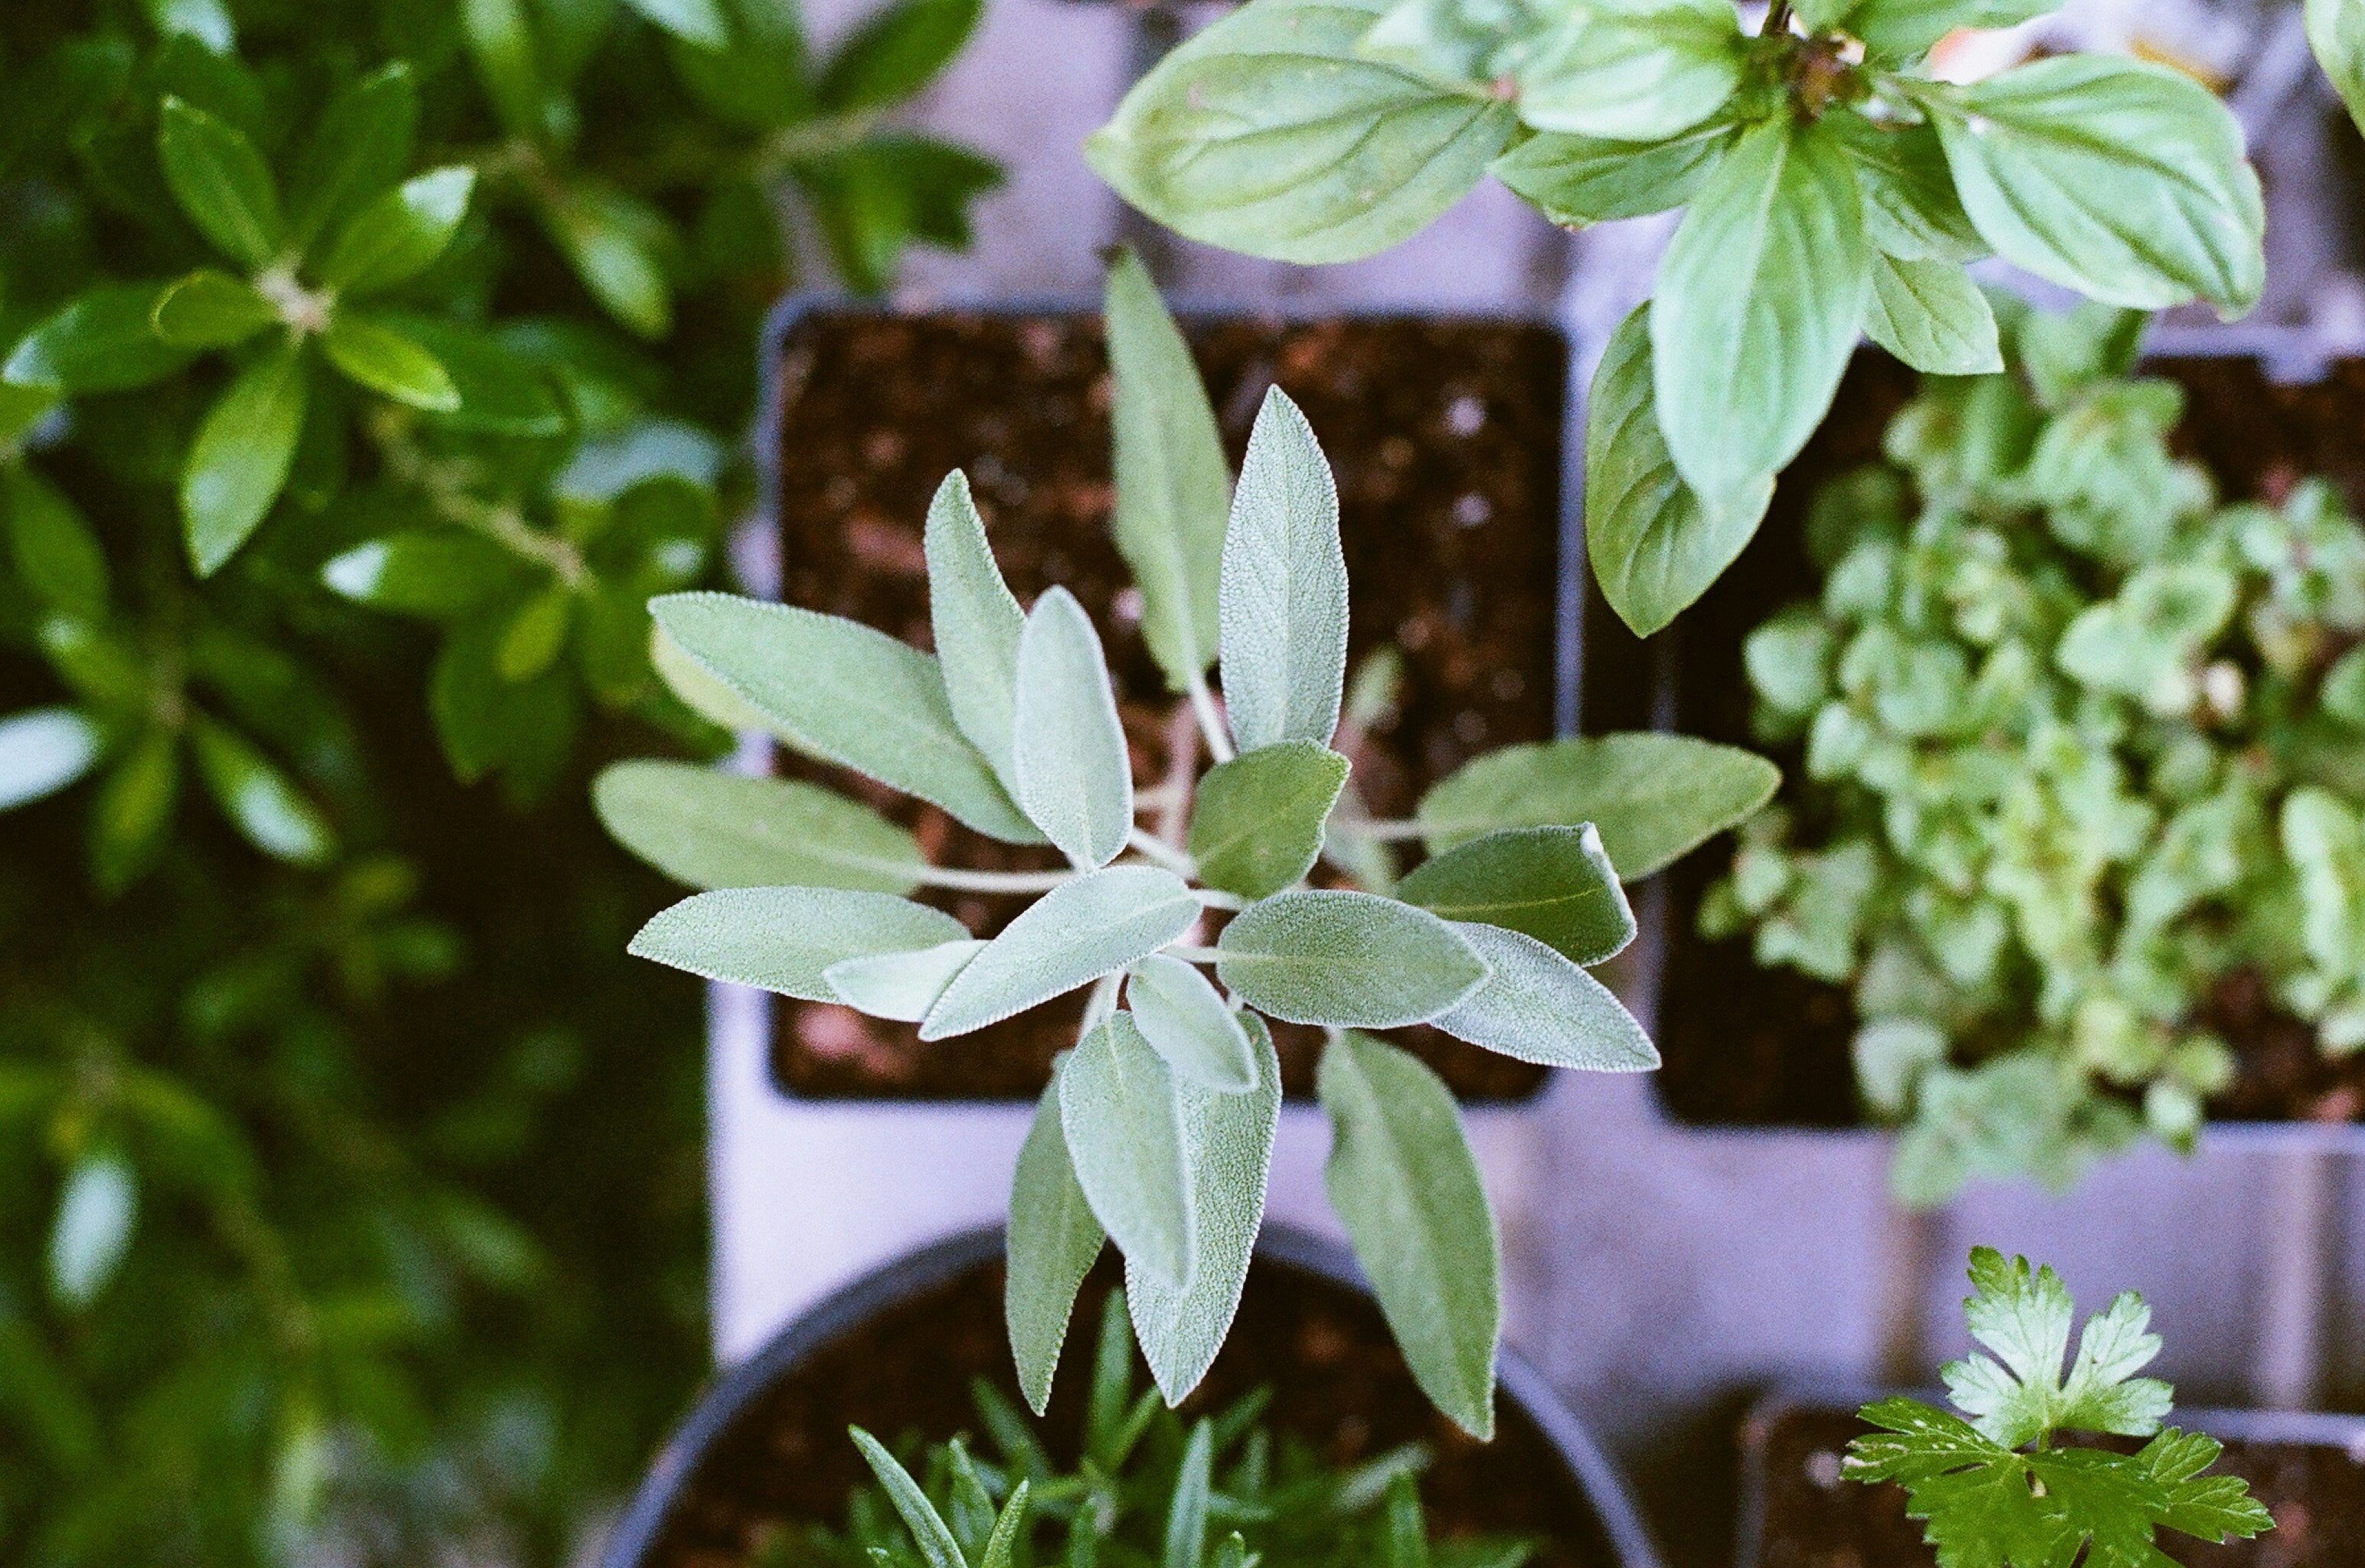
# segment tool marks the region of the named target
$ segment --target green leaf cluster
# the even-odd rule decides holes
[[[2081,1561],[2091,1568],[2165,1568],[2173,1561],[2154,1543],[2160,1528],[2214,1543],[2258,1536],[2275,1523],[2238,1477],[2205,1473],[2223,1450],[2214,1439],[2160,1426],[2171,1406],[2169,1384],[2135,1374],[2160,1351],[2142,1296],[2127,1291],[2086,1322],[2065,1372],[2075,1314],[2069,1292],[2055,1271],[1981,1247],[1972,1252],[1969,1273],[1976,1294],[1964,1304],[1970,1333],[1988,1350],[1941,1369],[1958,1416],[1902,1395],[1876,1401],[1860,1413],[1879,1432],[1852,1441],[1843,1473],[1866,1484],[1898,1482],[1908,1491],[1908,1517],[1922,1520],[1942,1568],[2053,1568]],[[2070,1431],[2151,1439],[2131,1454],[2099,1446],[2055,1446]]]
[[[1134,88],[1088,147],[1093,166],[1128,202],[1193,239],[1300,263],[1354,260],[1407,239],[1491,174],[1554,222],[1571,227],[1682,209],[1653,294],[1611,340],[1593,386],[1586,473],[1588,550],[1608,603],[1640,634],[1661,630],[1727,567],[1763,520],[1773,479],[1822,419],[1860,333],[1930,374],[1965,375],[1999,370],[1997,321],[1965,266],[1990,253],[2098,301],[2145,310],[2202,298],[2230,316],[2249,309],[2264,283],[2260,191],[2232,115],[2198,83],[2158,65],[2099,54],[2041,59],[1970,85],[1935,80],[1923,57],[1951,29],[2020,22],[2052,9],[2051,0],[1779,0],[1754,35],[1727,0],[1254,0],[1180,47]]]
[[[590,711],[625,713],[711,745],[720,739],[654,678],[646,599],[707,578],[717,566],[720,512],[744,490],[721,434],[745,420],[757,311],[795,268],[788,233],[818,230],[847,281],[875,290],[912,243],[965,243],[967,203],[997,177],[970,152],[892,129],[886,117],[943,68],[976,22],[975,0],[893,0],[826,60],[811,57],[791,0],[652,0],[633,6],[435,0],[397,7],[330,0],[291,29],[279,5],[192,6],[70,4],[13,17],[0,35],[0,97],[19,107],[0,141],[0,638],[49,667],[51,694],[0,738],[0,805],[99,777],[91,807],[95,875],[117,887],[154,863],[186,776],[265,854],[309,865],[336,854],[332,801],[358,764],[306,711],[350,709],[349,651],[402,645],[373,624],[383,611],[425,622],[441,646],[426,681],[428,707],[454,772],[537,794],[562,770]]]
[[[2067,317],[2010,313],[2012,374],[1928,382],[1887,430],[1887,463],[1835,481],[1815,499],[1807,543],[1823,576],[1821,598],[1780,610],[1743,647],[1762,739],[1804,748],[1795,798],[1747,825],[1731,873],[1702,904],[1704,931],[1752,934],[1757,958],[1854,988],[1859,1083],[1871,1111],[1906,1124],[1894,1176],[1900,1193],[1934,1202],[1971,1177],[2028,1174],[2066,1184],[2090,1156],[2148,1131],[2189,1146],[2209,1096],[2230,1081],[2225,998],[2256,985],[2337,1056],[2365,1045],[2365,532],[2322,481],[2301,481],[2278,503],[2220,504],[2209,475],[2171,449],[2182,398],[2174,384],[2128,375],[2142,319],[2090,307]]]
[[[1138,789],[1097,631],[1064,588],[1022,608],[1003,580],[964,476],[943,482],[924,530],[936,653],[802,609],[708,593],[659,597],[652,611],[687,672],[684,698],[740,711],[796,752],[864,774],[1004,843],[1056,846],[1067,869],[998,874],[929,864],[905,832],[811,784],[713,776],[684,765],[625,764],[600,779],[597,803],[620,841],[706,890],[656,916],[632,950],[691,972],[917,1024],[922,1040],[951,1038],[1084,990],[1077,1047],[1060,1060],[1022,1156],[1011,1212],[1011,1330],[1029,1398],[1046,1399],[1077,1283],[1107,1238],[1126,1255],[1130,1313],[1153,1373],[1171,1402],[1195,1387],[1225,1337],[1260,1223],[1281,1092],[1268,1019],[1327,1028],[1318,1087],[1335,1133],[1328,1192],[1425,1390],[1468,1430],[1489,1432],[1499,1309],[1496,1227],[1449,1092],[1415,1057],[1364,1032],[1424,1023],[1519,1059],[1605,1071],[1655,1066],[1649,1039],[1589,969],[1622,950],[1636,930],[1620,874],[1644,875],[1751,813],[1775,789],[1774,768],[1749,754],[1661,735],[1622,735],[1517,748],[1477,759],[1431,790],[1412,821],[1383,823],[1344,810],[1351,764],[1333,745],[1346,703],[1349,594],[1332,474],[1302,413],[1276,388],[1259,415],[1235,488],[1194,364],[1137,261],[1120,256],[1109,284],[1120,546],[1138,570],[1151,651],[1199,722],[1206,772]],[[928,886],[1042,895],[987,940],[912,894]],[[1429,857],[1385,887],[1341,886],[1372,846],[1418,842]]]
[[[850,1497],[842,1530],[813,1523],[787,1527],[765,1545],[757,1561],[772,1568],[1518,1568],[1535,1555],[1536,1542],[1496,1537],[1431,1539],[1418,1485],[1430,1454],[1415,1443],[1348,1468],[1329,1463],[1306,1443],[1262,1424],[1271,1392],[1261,1389],[1189,1422],[1160,1406],[1155,1388],[1141,1388],[1122,1292],[1113,1292],[1102,1318],[1082,1450],[1072,1470],[1058,1466],[1042,1437],[994,1385],[980,1378],[970,1387],[983,1444],[958,1436],[946,1442],[886,1444],[857,1427],[850,1435],[877,1480]]]

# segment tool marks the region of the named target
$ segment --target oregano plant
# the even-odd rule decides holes
[[[1753,34],[1729,0],[1253,0],[1183,43],[1134,88],[1087,148],[1093,167],[1141,210],[1194,240],[1301,263],[1351,260],[1396,244],[1439,216],[1490,174],[1554,222],[1574,227],[1682,208],[1653,292],[1608,343],[1592,393],[1586,480],[1587,548],[1607,599],[1638,633],[1657,632],[1729,566],[1763,519],[1774,477],[1821,420],[1860,333],[1928,373],[1963,375],[1999,369],[1996,323],[1967,265],[1991,254],[2101,302],[2147,310],[2202,298],[2228,316],[2247,310],[2263,286],[2261,192],[2233,116],[2198,82],[2157,64],[2102,54],[2040,59],[1969,85],[1936,80],[1925,67],[1930,48],[1955,28],[2008,26],[2053,10],[2051,0],[1777,0]]]
[[[1269,1019],[1326,1028],[1317,1087],[1334,1132],[1328,1191],[1423,1389],[1464,1428],[1490,1433],[1499,1297],[1496,1230],[1450,1092],[1429,1067],[1373,1033],[1420,1023],[1520,1060],[1593,1070],[1641,1071],[1658,1060],[1642,1030],[1588,969],[1624,948],[1636,929],[1622,880],[1649,874],[1765,802],[1777,775],[1754,755],[1672,736],[1636,734],[1513,747],[1474,760],[1428,792],[1412,821],[1379,822],[1339,810],[1351,766],[1330,745],[1341,721],[1351,606],[1331,472],[1303,414],[1277,387],[1265,398],[1235,487],[1190,351],[1138,261],[1117,260],[1105,303],[1115,390],[1115,536],[1141,592],[1149,644],[1211,766],[1149,786],[1134,779],[1096,628],[1062,587],[1023,607],[1004,584],[965,477],[947,477],[925,520],[933,655],[843,618],[714,593],[654,599],[666,667],[687,700],[936,806],[990,839],[1057,847],[1065,869],[993,873],[930,864],[908,833],[818,785],[641,761],[611,768],[596,790],[604,820],[625,845],[705,890],[655,917],[632,950],[695,973],[916,1024],[923,1040],[948,1039],[1081,991],[1076,1047],[1060,1058],[1021,1153],[1009,1215],[1009,1326],[1024,1389],[1042,1406],[1080,1281],[1107,1239],[1125,1254],[1131,1321],[1160,1390],[1174,1402],[1198,1383],[1229,1327],[1260,1223],[1282,1092]],[[991,940],[911,894],[931,887],[1040,894]],[[1342,873],[1371,843],[1417,845],[1429,856],[1398,881]]]
[[[1877,1432],[1853,1440],[1842,1473],[1864,1484],[1899,1483],[1945,1568],[2167,1568],[2173,1561],[2154,1543],[2161,1529],[2211,1543],[2257,1537],[2276,1522],[2239,1476],[2209,1473],[2224,1446],[2206,1435],[2163,1427],[2174,1393],[2166,1382],[2137,1375],[2163,1348],[2141,1294],[2126,1291],[2088,1319],[2068,1359],[2076,1305],[2057,1272],[1983,1247],[1973,1249],[1968,1271],[1975,1294],[1963,1304],[1969,1333],[1986,1350],[1940,1369],[1956,1412],[1903,1395],[1867,1404],[1860,1417]],[[2135,1451],[2061,1441],[2069,1433],[2146,1439]]]

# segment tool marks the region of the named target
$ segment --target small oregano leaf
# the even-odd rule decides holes
[[[1216,418],[1191,353],[1142,263],[1130,251],[1121,251],[1110,268],[1105,289],[1104,317],[1114,395],[1111,420],[1116,501],[1112,532],[1142,596],[1142,635],[1175,692],[1187,690],[1216,660],[1219,633],[1218,584],[1232,487]]]
[[[1058,1070],[1054,1069],[1019,1154],[1009,1206],[1006,1249],[1005,1317],[1021,1389],[1037,1417],[1046,1410],[1078,1290],[1102,1249],[1105,1234],[1074,1173],[1062,1129]]]
[[[1066,588],[1056,586],[1041,596],[1026,620],[1018,645],[1014,726],[1014,763],[1021,807],[1051,842],[1080,866],[1104,867],[1123,850],[1133,823],[1134,799],[1127,748],[1100,640],[1082,607]]]
[[[1224,1094],[1182,1080],[1175,1084],[1197,1228],[1197,1266],[1189,1289],[1177,1293],[1127,1260],[1126,1295],[1138,1343],[1167,1405],[1177,1405],[1197,1386],[1221,1347],[1235,1316],[1263,1215],[1269,1170],[1282,1104],[1279,1061],[1262,1020],[1245,1015],[1258,1063],[1257,1087],[1248,1094]]]
[[[1041,834],[1005,793],[983,754],[958,728],[936,659],[860,623],[790,606],[717,593],[664,595],[650,601],[650,613],[681,653],[765,718],[776,735],[804,753],[846,767],[941,807],[978,832],[1008,843],[1041,843]]]
[[[985,756],[1007,790],[1015,798],[1018,789],[1012,753],[1019,644],[1026,616],[1007,587],[993,555],[966,475],[958,469],[945,477],[930,504],[924,533],[932,629],[951,710],[961,733]]]
[[[1495,1361],[1500,1328],[1499,1253],[1495,1218],[1451,1092],[1430,1069],[1397,1047],[1351,1030],[1327,1047],[1318,1068],[1317,1091],[1334,1135],[1325,1187],[1417,1383],[1441,1411],[1483,1442],[1494,1434]]]
[[[1612,335],[1597,371],[1587,412],[1585,532],[1589,561],[1608,603],[1637,635],[1653,635],[1699,598],[1754,537],[1773,496],[1774,481],[1770,475],[1727,504],[1709,504],[1677,472],[1659,425],[1650,330],[1650,305],[1633,311]]]
[[[637,759],[611,765],[595,779],[591,795],[597,812],[610,834],[637,857],[678,880],[707,890],[732,887],[812,886],[904,894],[916,887],[926,859],[910,834],[853,801],[802,780],[745,777],[683,763]]]
[[[1661,1059],[1645,1032],[1608,989],[1554,948],[1520,933],[1488,924],[1458,923],[1455,928],[1490,968],[1489,979],[1471,997],[1431,1022],[1440,1030],[1498,1054],[1541,1065],[1597,1071],[1626,1072],[1655,1070]]]
[[[1327,744],[1337,728],[1343,692],[1349,620],[1349,588],[1339,527],[1339,502],[1332,475],[1309,423],[1285,392],[1270,389],[1254,424],[1234,499],[1221,559],[1220,626],[1223,684],[1231,729],[1241,751],[1249,752],[1295,738]]]
[[[1086,1035],[1060,1069],[1059,1079],[1062,1128],[1074,1172],[1102,1226],[1132,1265],[1176,1291],[1187,1290],[1197,1258],[1196,1219],[1174,1076],[1126,1014],[1117,1012]]]
[[[1446,922],[1422,909],[1369,893],[1337,890],[1285,892],[1250,905],[1227,924],[1219,939],[1218,975],[1236,994],[1264,1014],[1295,1023],[1384,1029],[1429,1021],[1466,998],[1486,979],[1486,965]]]
[[[1129,969],[1126,997],[1139,1033],[1179,1076],[1220,1092],[1246,1093],[1256,1086],[1254,1052],[1240,1014],[1227,1003],[1198,967],[1161,952],[1141,959]]]
[[[1198,783],[1187,846],[1206,884],[1252,900],[1292,887],[1307,874],[1322,851],[1325,825],[1347,781],[1349,760],[1316,741],[1294,740],[1246,752],[1209,771]]]
[[[1202,905],[1189,886],[1172,873],[1152,867],[1128,865],[1104,868],[1061,884],[1021,913],[974,958],[934,1007],[920,1031],[922,1039],[934,1040],[969,1033],[1124,969],[1179,938],[1198,918]]]
[[[825,978],[827,969],[846,959],[877,954],[926,949],[970,937],[957,919],[933,908],[883,893],[816,888],[767,887],[722,890],[692,896],[657,913],[633,938],[627,951],[705,978],[748,985],[812,1002],[838,1002],[841,998]]]
[[[175,96],[164,98],[159,116],[158,150],[166,182],[184,211],[214,245],[248,268],[261,268],[273,261],[286,237],[286,225],[275,185],[259,151],[243,131]]]
[[[1776,766],[1744,750],[1669,734],[1631,733],[1508,746],[1475,759],[1430,789],[1417,809],[1429,852],[1436,855],[1485,833],[1507,827],[1593,823],[1621,879],[1631,882],[1657,871],[1716,834],[1739,823],[1766,803],[1781,780]]]
[[[1588,824],[1497,830],[1427,860],[1399,883],[1396,896],[1452,922],[1476,922],[1519,932],[1544,943],[1578,965],[1597,964],[1623,949],[1636,934],[1636,919],[1595,827]]]

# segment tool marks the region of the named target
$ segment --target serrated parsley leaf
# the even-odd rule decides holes
[[[2274,1523],[2238,1476],[2202,1474],[2223,1450],[2212,1438],[2158,1428],[2171,1403],[2168,1384],[2133,1375],[2159,1351],[2142,1297],[2127,1292],[2090,1320],[2064,1376],[2075,1305],[2056,1271],[1982,1248],[1971,1255],[1975,1295],[1965,1305],[1971,1333],[1991,1351],[1943,1369],[1951,1395],[1971,1420],[1903,1396],[1877,1401],[1859,1413],[1877,1431],[1852,1442],[1844,1473],[1865,1483],[1894,1481],[1907,1488],[1909,1517],[1921,1519],[1942,1568],[2164,1568],[2171,1562],[2153,1542],[2160,1526],[2211,1541],[2256,1535]],[[2052,1446],[2057,1434],[2069,1430],[2158,1436],[2137,1453]]]

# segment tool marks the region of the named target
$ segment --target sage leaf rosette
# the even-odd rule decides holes
[[[1799,452],[1830,405],[1860,335],[1926,373],[1963,376],[2001,369],[1993,309],[1965,267],[1990,254],[2100,302],[2149,310],[2202,298],[2229,317],[2248,310],[2263,287],[2261,191],[2233,116],[2203,85],[2159,64],[2098,53],[2038,60],[1967,85],[1933,78],[1927,52],[1956,28],[2008,26],[2051,11],[2055,0],[1782,0],[1753,34],[1729,0],[1252,0],[1182,44],[1136,86],[1087,146],[1093,166],[1133,206],[1192,239],[1299,263],[1356,260],[1408,239],[1491,174],[1553,222],[1569,227],[1682,209],[1650,300],[1610,340],[1594,382],[1586,469],[1588,553],[1608,603],[1638,634],[1660,631],[1730,565],[1764,519],[1775,475]],[[2365,12],[2352,0],[2310,0],[2309,34],[2344,95],[2365,103]]]
[[[1234,486],[1205,389],[1181,336],[1135,260],[1119,257],[1108,286],[1120,546],[1140,579],[1151,649],[1195,726],[1205,773],[1137,786],[1099,634],[1079,601],[1059,586],[1023,607],[1003,578],[966,479],[945,480],[924,528],[936,653],[797,607],[699,592],[654,599],[667,678],[686,702],[934,805],[988,838],[1057,848],[1064,869],[998,873],[931,864],[911,834],[817,785],[630,761],[598,780],[596,802],[614,835],[656,867],[704,890],[656,916],[632,950],[689,972],[915,1024],[922,1040],[947,1040],[1080,992],[1076,1048],[1061,1057],[1020,1157],[1010,1205],[1008,1313],[1022,1388],[1043,1406],[1080,1282],[1106,1241],[1125,1254],[1128,1313],[1154,1379],[1171,1404],[1195,1387],[1227,1334],[1260,1225],[1282,1091],[1270,1020],[1327,1030],[1318,1093],[1336,1137],[1328,1188],[1422,1388],[1464,1429],[1490,1434],[1500,1297],[1496,1226],[1452,1095],[1428,1066],[1373,1032],[1422,1024],[1525,1061],[1604,1071],[1648,1070],[1657,1053],[1610,990],[1586,971],[1623,950],[1636,931],[1620,873],[1646,875],[1752,813],[1777,787],[1777,770],[1751,754],[1669,735],[1627,734],[1519,747],[1477,759],[1436,786],[1407,822],[1339,811],[1352,785],[1337,741],[1348,697],[1349,591],[1335,484],[1313,429],[1282,389],[1268,393]],[[977,933],[915,896],[931,888],[1039,894],[996,933]],[[1415,846],[1429,857],[1389,890],[1352,885],[1371,845]]]

